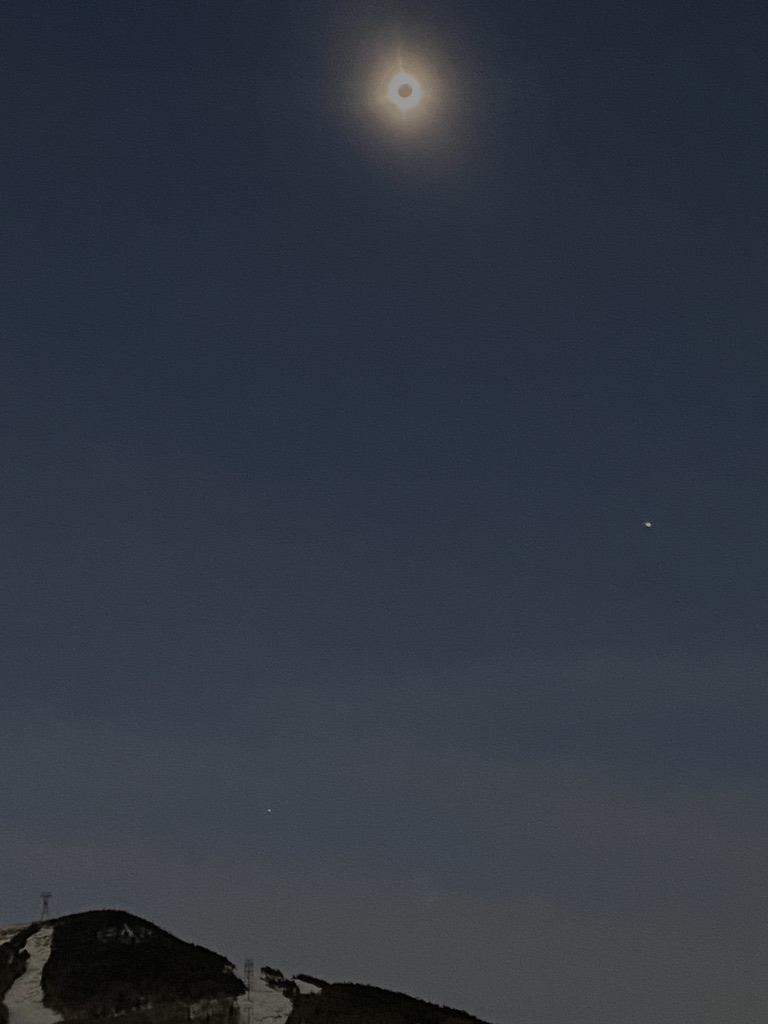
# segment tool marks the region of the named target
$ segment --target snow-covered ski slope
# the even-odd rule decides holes
[[[284,1024],[292,1010],[292,1003],[284,994],[271,988],[261,974],[253,978],[251,993],[247,992],[239,998],[237,1004],[239,1012],[240,1024]]]
[[[61,1016],[43,1005],[42,972],[50,954],[53,931],[53,925],[44,925],[28,938],[24,948],[29,955],[24,972],[11,986],[5,996],[4,1002],[9,1014],[8,1024],[57,1024],[62,1020]],[[251,990],[236,1000],[240,1024],[285,1024],[293,1009],[292,1002],[281,991],[269,986],[262,971],[253,978]],[[308,982],[295,981],[300,992],[320,992],[319,987]]]
[[[52,926],[48,925],[42,927],[27,939],[25,950],[29,955],[25,971],[11,986],[5,996],[4,1002],[9,1012],[9,1024],[54,1024],[62,1019],[61,1016],[43,1005],[43,995],[41,983],[42,971],[49,957],[53,930]]]

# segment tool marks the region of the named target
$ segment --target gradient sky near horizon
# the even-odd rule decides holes
[[[0,924],[33,918],[46,888],[55,914],[118,905],[233,959],[390,988],[467,1010],[494,1024],[758,1024],[768,1005],[768,647],[767,572],[768,89],[765,4],[535,0],[172,0],[117,3],[9,0],[0,45],[2,280],[0,311],[0,721]],[[379,77],[398,59],[424,77],[426,106],[407,124],[378,102]]]

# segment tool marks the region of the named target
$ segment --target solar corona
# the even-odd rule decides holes
[[[391,78],[387,91],[387,100],[398,109],[405,112],[413,109],[419,105],[423,98],[423,89],[418,79],[413,75],[405,71],[401,70]]]
[[[389,46],[386,39],[373,39],[358,58],[359,70],[340,84],[334,104],[348,126],[354,130],[356,141],[363,142],[368,158],[372,155],[403,170],[402,160],[414,161],[407,166],[431,174],[450,174],[464,144],[466,99],[458,99],[463,95],[455,66],[443,56],[437,42],[432,49],[396,41]]]

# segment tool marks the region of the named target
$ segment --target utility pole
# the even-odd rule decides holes
[[[48,891],[42,891],[40,897],[42,902],[40,918],[40,921],[44,921],[49,917],[50,909],[49,905],[52,893]]]

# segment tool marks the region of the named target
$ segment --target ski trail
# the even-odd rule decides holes
[[[256,976],[254,980],[250,1000],[247,992],[237,1000],[240,1024],[284,1024],[293,1009],[292,1002],[284,994],[269,987],[262,976]],[[12,1020],[9,1024],[16,1024]]]
[[[49,957],[53,930],[51,924],[42,927],[27,939],[25,950],[29,955],[24,972],[12,985],[5,996],[4,1001],[9,1013],[9,1024],[54,1024],[62,1020],[61,1016],[43,1005],[43,995],[41,983],[42,971]]]

